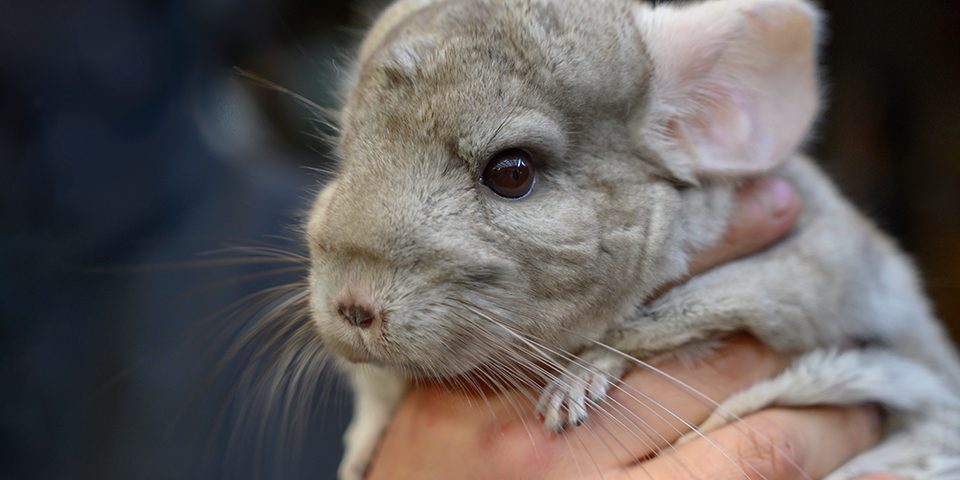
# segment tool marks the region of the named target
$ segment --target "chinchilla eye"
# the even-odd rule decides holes
[[[498,153],[489,160],[484,170],[481,182],[501,197],[515,199],[521,198],[529,194],[534,185],[535,171],[529,153],[520,149],[508,149]]]

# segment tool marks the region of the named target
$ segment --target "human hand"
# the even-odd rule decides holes
[[[770,351],[752,339],[737,336],[706,360],[690,366],[673,359],[651,368],[639,368],[628,374],[605,403],[618,406],[619,415],[593,415],[585,424],[562,435],[549,434],[536,419],[530,397],[516,390],[481,398],[434,385],[414,389],[399,408],[383,440],[370,472],[369,479],[429,479],[470,478],[474,479],[537,478],[562,479],[668,478],[763,478],[768,480],[822,477],[879,440],[878,413],[865,408],[767,409],[676,448],[669,445],[708,417],[718,402],[776,374],[790,362],[790,357]],[[788,183],[778,179],[760,179],[741,188],[738,207],[728,232],[717,246],[698,255],[691,266],[693,275],[760,249],[777,240],[791,228],[800,212],[799,200]]]

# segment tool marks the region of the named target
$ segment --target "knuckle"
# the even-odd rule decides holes
[[[748,424],[732,453],[735,457],[742,471],[748,478],[765,479],[769,480],[794,478],[804,476],[801,467],[803,450],[795,437],[785,430],[770,422],[765,421]]]

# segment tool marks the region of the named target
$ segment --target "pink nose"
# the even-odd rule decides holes
[[[375,316],[369,308],[359,305],[339,303],[338,306],[338,314],[349,324],[362,329],[366,329],[370,327],[374,320]]]

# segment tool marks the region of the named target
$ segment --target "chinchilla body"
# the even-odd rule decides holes
[[[313,316],[325,344],[342,358],[357,393],[356,417],[349,430],[341,478],[361,478],[382,431],[411,378],[449,378],[492,367],[507,378],[521,370],[510,366],[547,364],[540,408],[548,428],[559,430],[585,421],[589,401],[601,404],[608,389],[633,362],[675,352],[737,332],[749,333],[774,349],[799,355],[782,375],[729,399],[701,428],[704,432],[765,406],[876,403],[890,412],[886,439],[835,474],[838,479],[883,469],[907,478],[949,478],[960,461],[960,367],[955,350],[934,317],[911,264],[895,245],[843,199],[814,163],[798,152],[821,105],[816,53],[822,27],[821,12],[804,0],[728,0],[656,5],[627,0],[401,0],[382,14],[362,44],[341,117],[340,164],[334,180],[317,196],[306,230],[311,254],[310,299]],[[763,175],[782,175],[797,188],[805,208],[793,232],[770,248],[699,275],[648,304],[644,301],[664,286],[686,278],[692,256],[718,242],[729,225],[737,183]]]

